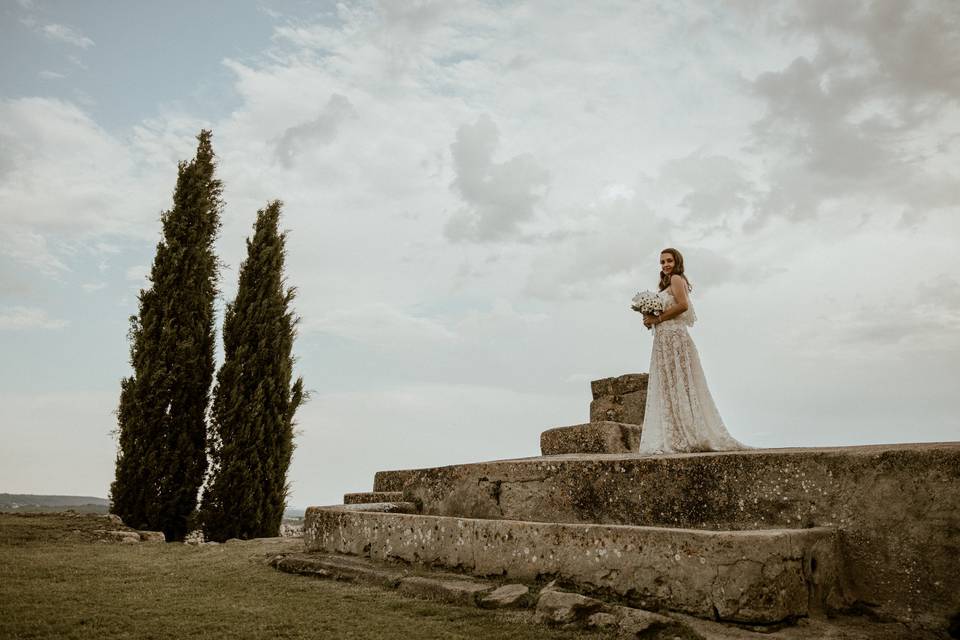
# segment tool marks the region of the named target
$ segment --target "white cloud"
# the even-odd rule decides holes
[[[38,76],[45,80],[57,80],[62,79],[66,77],[64,74],[49,70],[44,70],[39,72]]]
[[[45,310],[18,306],[0,309],[0,330],[28,330],[32,329],[53,330],[61,329],[69,325],[69,321],[50,318]]]
[[[80,57],[74,54],[70,54],[66,57],[68,61],[75,66],[83,70],[88,70],[87,65],[82,61]]]
[[[347,98],[338,94],[334,94],[314,120],[288,128],[284,131],[277,144],[276,154],[279,159],[286,167],[290,166],[302,147],[327,144],[336,136],[339,127],[345,120],[357,118],[357,113],[353,106]]]
[[[685,224],[701,224],[718,225],[730,220],[742,220],[752,212],[753,200],[757,197],[756,187],[746,174],[746,169],[741,162],[724,155],[705,155],[701,152],[695,152],[685,157],[667,161],[661,166],[658,184],[652,186],[670,208],[685,216]]]
[[[82,290],[87,293],[95,292],[106,288],[107,284],[104,282],[97,282],[95,283],[85,283],[81,285]]]
[[[542,198],[549,183],[549,173],[529,154],[518,155],[504,162],[494,162],[493,158],[499,143],[499,131],[490,117],[484,113],[474,124],[461,126],[451,147],[456,176],[452,187],[459,193],[466,205],[449,220],[445,228],[446,236],[455,241],[466,240],[486,242],[506,239],[516,235],[520,224],[533,216],[534,208]]]
[[[135,265],[128,268],[125,273],[126,280],[135,282],[146,281],[150,271],[150,267],[143,265]]]
[[[423,342],[434,343],[446,343],[456,340],[456,335],[441,323],[435,320],[409,314],[384,303],[372,302],[359,307],[344,309],[337,309],[321,316],[307,319],[300,327],[303,333],[318,331],[350,339],[381,348],[414,348]]]
[[[71,269],[56,255],[56,251],[50,246],[45,236],[29,229],[25,224],[12,224],[0,232],[0,254],[6,255],[23,265],[29,267],[46,276],[56,278]]]
[[[93,40],[85,36],[73,28],[65,25],[53,23],[45,25],[41,28],[41,32],[50,39],[58,41],[85,49],[89,48],[95,44]]]
[[[69,247],[77,242],[97,242],[108,236],[143,238],[155,237],[158,213],[169,201],[170,184],[175,174],[175,166],[166,168],[166,173],[140,174],[137,160],[126,145],[103,130],[85,111],[68,102],[43,98],[0,100],[0,220],[0,251],[49,276],[68,271]]]
[[[960,200],[956,168],[949,142],[960,121],[960,5],[948,1],[917,4],[898,2],[800,2],[781,5],[780,29],[814,42],[815,52],[796,56],[786,67],[757,74],[751,89],[766,104],[766,114],[755,122],[756,150],[765,156],[770,167],[765,196],[759,199],[754,227],[773,215],[798,220],[814,218],[833,202],[842,202],[851,213],[895,210],[908,213],[908,220],[918,220],[941,208],[956,211]]]

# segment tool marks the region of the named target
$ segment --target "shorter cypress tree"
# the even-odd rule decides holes
[[[281,203],[274,201],[258,212],[253,239],[247,239],[247,257],[240,267],[238,291],[235,300],[227,305],[223,330],[225,354],[214,389],[208,443],[211,471],[200,507],[200,522],[206,538],[215,541],[237,538],[271,537],[278,536],[289,488],[286,478],[293,451],[293,416],[305,397],[302,378],[291,383],[294,358],[291,354],[297,319],[290,307],[296,290],[284,287],[285,234],[278,231]]]

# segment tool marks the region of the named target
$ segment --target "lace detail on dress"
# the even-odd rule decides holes
[[[692,301],[688,298],[688,306],[687,310],[677,316],[666,321],[662,324],[668,324],[676,322],[685,326],[690,327],[694,326],[697,318]],[[669,288],[658,293],[658,295],[663,301],[665,310],[677,303]]]
[[[686,329],[695,322],[696,317],[691,303],[683,314],[655,325],[649,377],[646,410],[642,429],[640,451],[651,454],[745,449],[749,448],[729,435],[710,394],[696,347]],[[666,310],[676,302],[668,290],[663,292]]]

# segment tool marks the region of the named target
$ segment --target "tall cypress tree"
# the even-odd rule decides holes
[[[286,478],[293,450],[294,413],[305,398],[301,377],[291,384],[294,359],[291,354],[297,320],[290,306],[295,294],[294,289],[284,287],[285,234],[278,231],[281,203],[274,201],[258,212],[253,239],[247,239],[247,257],[240,268],[238,289],[235,300],[226,307],[223,332],[225,359],[218,373],[212,404],[209,446],[211,472],[201,503],[200,518],[206,539],[221,541],[231,538],[271,537],[278,535],[289,488]]]
[[[198,146],[194,160],[180,163],[172,208],[161,215],[163,238],[158,245],[150,275],[151,285],[139,292],[139,315],[130,317],[130,356],[134,374],[122,381],[118,417],[119,443],[114,481],[111,486],[111,510],[131,526],[163,531],[168,540],[181,540],[189,532],[189,521],[196,508],[198,494],[206,469],[206,414],[214,371],[214,298],[217,291],[218,264],[212,248],[220,225],[222,183],[216,179],[210,131],[204,130],[197,136]]]

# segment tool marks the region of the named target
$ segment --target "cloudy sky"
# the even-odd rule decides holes
[[[159,237],[159,214],[170,205],[178,160],[191,157],[199,129],[212,128],[226,203],[218,250],[224,262],[221,304],[231,298],[257,209],[280,197],[289,234],[288,279],[299,291],[298,367],[314,397],[300,410],[298,446],[291,471],[293,506],[338,502],[342,492],[370,489],[374,471],[534,455],[542,429],[587,421],[590,379],[648,370],[651,339],[627,304],[636,290],[655,287],[659,249],[672,245],[684,252],[700,322],[693,330],[715,398],[733,436],[759,447],[960,440],[960,217],[960,5],[953,0],[513,2],[141,2],[1,0],[0,22],[0,491],[106,496],[113,475],[115,415],[120,379],[129,373],[126,331]]]

